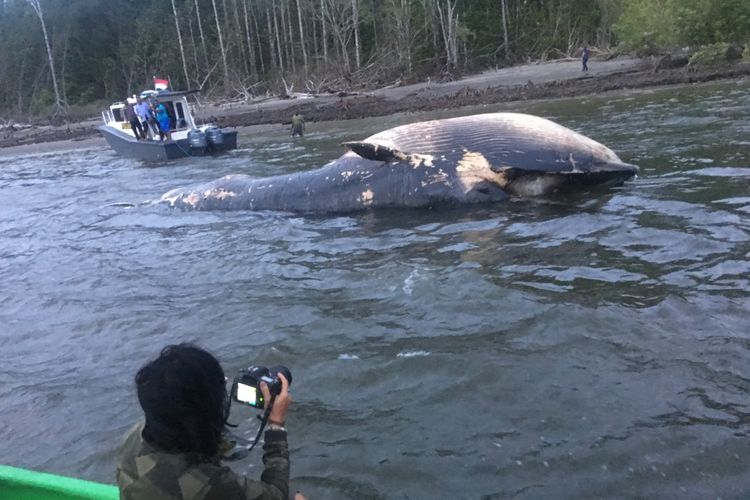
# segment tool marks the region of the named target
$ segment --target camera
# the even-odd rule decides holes
[[[283,374],[291,386],[292,378],[290,370],[284,366],[277,366],[269,368],[262,366],[253,366],[239,371],[233,382],[231,392],[232,399],[237,402],[259,409],[264,409],[266,403],[260,387],[261,381],[266,383],[272,396],[278,395],[281,391],[282,387],[282,383],[278,376],[279,373]]]

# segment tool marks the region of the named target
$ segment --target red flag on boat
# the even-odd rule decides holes
[[[169,85],[169,81],[167,79],[163,79],[155,77],[153,78],[154,86],[155,90],[164,90],[168,89]]]

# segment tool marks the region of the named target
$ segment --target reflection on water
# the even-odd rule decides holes
[[[480,108],[312,125],[306,138],[290,143],[284,129],[243,130],[238,151],[220,158],[188,159],[150,168],[99,149],[0,159],[0,354],[1,462],[112,482],[116,449],[123,434],[139,416],[131,380],[138,367],[168,342],[194,341],[214,351],[230,374],[249,363],[288,364],[295,374],[293,413],[290,417],[293,485],[314,498],[708,498],[743,498],[750,483],[749,407],[750,311],[750,121],[750,86],[740,83]],[[501,110],[529,112],[549,117],[601,141],[642,169],[640,178],[622,187],[542,200],[516,200],[500,205],[432,210],[393,210],[331,217],[257,213],[181,213],[150,202],[171,188],[238,172],[261,176],[312,168],[340,155],[340,143],[416,119]],[[242,435],[253,437],[253,413],[237,408],[232,415]],[[232,466],[259,476],[260,456],[256,452]]]

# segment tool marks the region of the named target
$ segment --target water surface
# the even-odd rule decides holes
[[[190,159],[152,166],[117,157],[106,148],[0,158],[0,438],[0,462],[113,483],[116,453],[123,434],[140,417],[132,380],[137,369],[168,343],[193,341],[213,351],[230,375],[245,365],[286,363],[294,372],[294,402],[289,418],[293,486],[314,498],[745,498],[750,488],[750,408],[748,404],[750,353],[750,84],[743,82],[569,100],[516,104],[310,125],[305,139],[291,142],[281,127],[242,130],[238,151],[220,158]],[[518,200],[491,206],[427,210],[394,210],[328,217],[248,212],[186,213],[148,202],[170,189],[236,172],[260,176],[311,169],[341,154],[340,143],[411,121],[488,111],[524,111],[548,117],[602,142],[642,168],[640,178],[621,187],[544,200]],[[254,435],[253,412],[235,407],[233,417],[246,437]],[[259,451],[232,466],[259,477]]]

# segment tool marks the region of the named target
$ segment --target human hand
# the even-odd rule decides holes
[[[307,496],[306,498],[302,493],[298,492],[296,492],[294,498],[294,500],[307,500]]]
[[[289,383],[283,373],[276,374],[281,382],[281,391],[275,398],[268,421],[270,423],[283,426],[285,422],[286,414],[289,406],[292,400],[291,396],[288,390]],[[263,394],[264,398],[267,403],[271,401],[271,396],[269,388],[265,382],[261,382],[260,387]]]

